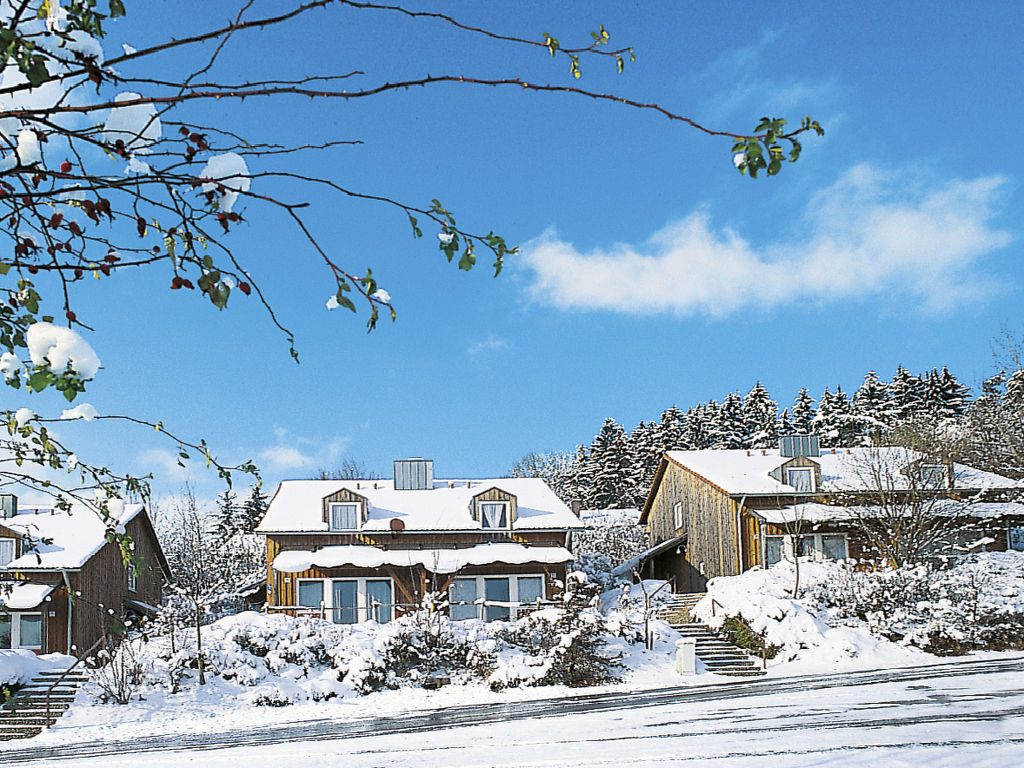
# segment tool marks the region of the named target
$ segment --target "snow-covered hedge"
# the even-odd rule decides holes
[[[224,618],[202,628],[206,674],[252,689],[247,699],[255,705],[280,706],[294,702],[366,694],[380,689],[422,685],[428,677],[444,676],[453,684],[481,684],[496,690],[508,687],[551,685],[591,685],[615,680],[618,671],[617,652],[609,649],[608,643],[636,642],[641,639],[629,615],[619,610],[599,612],[591,588],[561,606],[543,609],[511,622],[451,621],[441,612],[420,611],[385,624],[338,625],[322,620],[247,612]],[[177,691],[194,685],[198,661],[194,634],[177,630],[173,649],[169,635],[132,639],[130,649],[141,666],[143,682],[137,693],[144,695],[147,686]]]
[[[783,659],[814,659],[828,664],[852,657],[877,656],[880,665],[897,659],[905,648],[919,648],[934,653],[959,653],[978,648],[1024,648],[1024,553],[980,553],[946,565],[915,565],[896,570],[865,572],[855,570],[853,563],[800,561],[801,599],[793,600],[791,593],[794,581],[793,564],[784,561],[766,569],[754,569],[734,577],[714,579],[708,583],[708,595],[694,609],[695,616],[718,629],[728,616],[740,616],[769,643],[780,647]]]

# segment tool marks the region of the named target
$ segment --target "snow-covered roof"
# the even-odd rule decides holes
[[[799,520],[815,523],[822,522],[842,522],[851,520],[856,515],[868,517],[885,513],[880,507],[862,506],[854,508],[843,506],[818,503],[801,503],[774,508],[759,508],[751,510],[768,523],[776,525],[782,525]],[[938,500],[928,511],[937,515],[956,514],[981,519],[998,519],[1008,517],[1024,517],[1024,504],[1013,502],[959,502],[952,500]]]
[[[330,528],[323,520],[323,499],[345,488],[368,500],[367,519],[360,532],[389,531],[392,519],[401,519],[406,531],[448,531],[481,529],[480,523],[472,518],[469,507],[472,498],[491,488],[497,488],[515,496],[517,501],[517,518],[511,530],[556,529],[578,529],[583,525],[567,506],[554,494],[543,480],[538,478],[499,478],[466,480],[435,480],[431,490],[394,490],[392,480],[290,480],[282,482],[270,503],[266,515],[256,530],[260,533],[283,532],[325,532]]]
[[[32,540],[32,547],[23,548],[24,554],[0,569],[9,571],[51,569],[75,569],[81,567],[106,544],[106,528],[96,512],[84,506],[76,505],[68,512],[57,510],[25,510],[13,517],[0,520],[0,524]],[[136,517],[144,508],[142,504],[125,504],[116,501],[109,505],[110,513],[118,527],[122,527]]]
[[[768,495],[778,493],[792,496],[795,488],[771,477],[770,473],[791,459],[781,456],[778,449],[712,450],[668,451],[666,457],[703,478],[729,494]],[[823,449],[820,456],[809,458],[820,466],[822,485],[816,492],[876,490],[869,477],[869,468],[878,465],[903,467],[923,459],[923,455],[908,449],[892,447],[855,447]],[[954,464],[955,487],[961,489],[981,490],[1021,488],[1018,481],[960,464]],[[896,472],[893,477],[898,480],[903,476]]]
[[[11,584],[0,583],[0,605],[10,610],[23,610],[35,608],[56,588],[52,585],[18,582]]]
[[[573,560],[573,555],[563,547],[536,546],[508,543],[492,543],[457,549],[382,549],[370,546],[330,546],[321,548],[314,552],[309,550],[287,551],[278,554],[272,564],[273,569],[285,573],[296,573],[308,570],[312,567],[331,568],[349,565],[358,567],[375,568],[385,565],[404,567],[421,566],[434,573],[454,573],[469,565],[484,565],[493,563],[516,564],[532,563],[551,564],[567,562]]]

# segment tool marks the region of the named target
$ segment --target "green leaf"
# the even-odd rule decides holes
[[[29,377],[28,382],[29,387],[34,391],[39,392],[46,388],[49,385],[51,378],[50,374],[45,370],[43,371],[36,371]]]
[[[109,17],[114,18],[125,15],[125,9],[122,0],[109,0]]]

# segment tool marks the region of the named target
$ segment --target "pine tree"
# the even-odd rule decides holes
[[[962,384],[949,372],[947,367],[943,366],[940,375],[940,383],[944,407],[950,418],[959,416],[965,413],[969,403],[970,389]]]
[[[645,499],[657,469],[663,450],[659,442],[661,434],[661,425],[657,422],[643,421],[632,431],[627,439],[627,446],[631,470],[631,483],[635,489],[635,502],[639,507]]]
[[[792,411],[792,427],[797,433],[808,435],[813,433],[813,425],[816,414],[815,401],[810,396],[806,388],[802,388],[795,399]]]
[[[745,427],[744,443],[749,448],[763,448],[776,447],[778,440],[777,428],[778,420],[778,406],[771,398],[765,387],[758,381],[743,400],[743,408]]]
[[[1003,399],[1007,405],[1017,407],[1024,407],[1024,370],[1017,370],[1007,379]]]
[[[784,409],[779,416],[777,424],[777,434],[782,436],[786,435],[790,435],[796,432],[796,430],[792,422],[788,409]]]
[[[716,449],[733,449],[746,447],[746,432],[742,400],[737,393],[729,393],[721,405],[716,408],[709,424],[710,447]],[[711,401],[709,407],[717,404]]]
[[[860,438],[862,434],[853,411],[851,402],[838,384],[833,399],[833,417],[838,431],[835,446],[853,446],[861,442]]]
[[[214,526],[214,532],[220,541],[227,539],[239,531],[241,510],[237,502],[237,497],[231,489],[226,489],[216,498],[217,510]]]
[[[879,379],[876,372],[872,370],[865,375],[863,383],[854,395],[852,403],[853,414],[856,419],[858,430],[861,434],[869,437],[873,444],[880,445],[883,441],[883,437],[891,428],[892,416],[888,408],[887,384]]]
[[[822,447],[837,447],[839,437],[839,426],[834,413],[834,397],[827,386],[819,401],[817,410],[812,423],[812,431],[819,436],[819,442]]]
[[[923,396],[923,386],[920,377],[911,375],[904,367],[898,366],[896,373],[887,388],[889,408],[893,420],[892,427],[909,419],[921,411]]]
[[[626,436],[623,428],[613,419],[607,418],[588,451],[586,473],[592,483],[586,498],[587,506],[596,509],[634,506],[636,490],[632,475]]]
[[[253,485],[250,495],[241,508],[239,533],[252,533],[262,520],[266,513],[268,503],[268,499],[259,485]]]

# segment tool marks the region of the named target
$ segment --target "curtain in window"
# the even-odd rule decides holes
[[[523,604],[534,603],[539,599],[543,600],[543,577],[518,577],[517,582],[517,590],[518,602]]]
[[[476,588],[476,579],[455,579],[449,587],[450,615],[451,620],[457,621],[478,618],[478,607],[472,603],[477,599]],[[455,603],[467,603],[467,605],[459,605]]]
[[[823,555],[828,559],[839,560],[843,560],[847,558],[847,548],[846,537],[843,535],[821,535]]]
[[[783,544],[784,540],[782,536],[768,536],[765,540],[765,565],[769,566],[781,561],[783,554]]]
[[[789,485],[792,485],[797,492],[808,492],[812,491],[811,469],[789,469],[788,474]]]
[[[353,530],[358,528],[357,509],[359,508],[354,504],[331,505],[331,528],[335,530]]]
[[[496,528],[501,528],[506,527],[506,505],[502,503],[481,503],[481,511],[483,522],[483,527]]]

